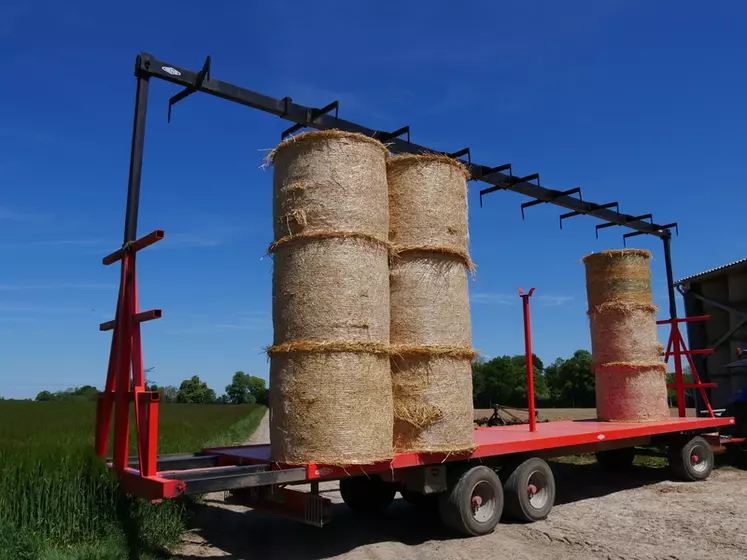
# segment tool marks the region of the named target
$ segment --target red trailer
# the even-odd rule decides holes
[[[147,390],[144,378],[140,324],[161,317],[161,310],[139,310],[135,261],[138,251],[165,238],[160,229],[138,239],[136,235],[149,79],[154,77],[185,86],[185,90],[173,97],[169,107],[198,90],[297,122],[284,135],[304,127],[335,128],[367,134],[387,141],[392,152],[431,153],[435,151],[409,142],[409,126],[392,133],[375,131],[329,115],[338,103],[319,109],[300,106],[288,98],[278,100],[210,78],[210,58],[198,73],[141,54],[136,61],[137,90],[123,247],[102,260],[106,266],[121,261],[121,279],[115,319],[99,326],[102,331],[113,330],[106,386],[98,401],[95,451],[103,458],[107,456],[112,423],[114,427],[113,457],[107,461],[128,493],[152,500],[226,490],[233,501],[321,526],[330,521],[330,501],[319,494],[319,482],[339,480],[342,499],[354,510],[375,511],[388,507],[398,490],[408,502],[437,504],[443,524],[466,535],[480,535],[492,531],[502,516],[533,522],[546,517],[554,505],[555,481],[547,458],[593,452],[601,465],[614,470],[630,465],[637,453],[667,455],[673,475],[685,481],[706,480],[714,466],[713,446],[720,445],[719,428],[733,424],[734,418],[718,418],[711,410],[694,366],[695,383],[684,384],[680,359],[703,350],[688,351],[678,328],[681,322],[699,318],[677,319],[671,288],[670,292],[671,334],[664,359],[674,359],[678,397],[688,388],[701,390],[710,414],[704,418],[686,418],[682,406],[679,417],[657,422],[629,423],[586,421],[535,423],[531,412],[528,425],[475,428],[473,451],[459,454],[402,453],[383,463],[343,466],[313,464],[291,465],[272,462],[268,445],[213,448],[186,455],[157,456],[159,393]],[[515,177],[509,165],[491,167],[479,165],[465,161],[473,179],[495,185],[480,193],[511,189],[536,199],[521,208],[547,201],[573,210],[561,219],[584,213],[609,222],[597,228],[617,224],[637,231],[625,235],[649,234],[663,239],[670,289],[671,281],[670,230],[675,224],[660,225],[645,221],[646,216],[633,216],[610,210],[611,204],[594,204],[569,195],[579,191],[557,191],[530,183],[539,176]],[[534,408],[529,309],[530,295],[519,291],[524,302],[529,410]],[[137,431],[137,457],[128,457],[130,408],[134,405]],[[291,485],[311,485],[308,492],[293,490]],[[449,155],[469,158],[469,148]],[[407,132],[408,141],[399,138]]]

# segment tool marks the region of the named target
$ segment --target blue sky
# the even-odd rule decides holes
[[[101,257],[121,245],[135,82],[132,73],[135,56],[143,50],[173,64],[199,69],[206,54],[213,55],[213,76],[267,94],[319,107],[339,98],[341,117],[391,131],[409,123],[416,142],[452,152],[470,145],[474,161],[492,166],[511,162],[517,174],[541,173],[543,185],[562,190],[580,186],[586,199],[598,202],[619,201],[622,212],[653,215],[660,224],[678,220],[681,230],[673,245],[675,276],[680,277],[745,257],[744,209],[746,92],[744,23],[747,7],[740,2],[546,1],[448,3],[314,2],[195,2],[28,2],[0,6],[0,42],[5,80],[0,94],[0,284],[0,394],[9,397],[34,396],[40,389],[104,383],[110,335],[98,332],[98,324],[113,317],[119,268],[101,266]],[[139,234],[165,228],[167,239],[142,253],[139,262],[142,308],[162,308],[165,318],[143,326],[145,362],[158,384],[175,384],[196,373],[220,392],[237,368],[266,378],[268,363],[262,349],[271,342],[271,260],[263,255],[271,238],[271,172],[259,167],[288,124],[280,119],[201,94],[175,107],[171,125],[166,124],[167,99],[179,89],[154,79],[151,87]],[[514,193],[492,193],[479,209],[477,183],[471,184],[470,209],[472,252],[479,269],[472,285],[473,345],[490,356],[524,351],[517,287],[538,288],[533,302],[534,350],[547,362],[589,346],[582,257],[589,252],[622,247],[622,229],[610,227],[594,237],[594,218],[577,217],[558,229],[559,208],[546,205],[529,209],[523,222],[518,205],[526,199]],[[638,236],[632,246],[652,249],[655,298],[667,310],[661,242]]]

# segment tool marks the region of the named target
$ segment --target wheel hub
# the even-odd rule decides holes
[[[473,518],[480,523],[488,523],[495,513],[496,505],[496,499],[495,490],[488,482],[482,481],[476,484],[472,490],[470,500]]]

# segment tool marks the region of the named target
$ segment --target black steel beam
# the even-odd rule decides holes
[[[142,80],[152,76],[169,82],[275,115],[289,121],[319,130],[336,129],[364,134],[371,137],[386,138],[389,149],[394,153],[423,154],[443,152],[415,144],[398,137],[392,137],[385,131],[379,131],[327,114],[320,114],[309,123],[309,116],[319,110],[294,103],[289,98],[279,99],[268,96],[212,78],[205,79],[197,72],[159,60],[148,54],[144,53],[137,57],[135,75]],[[497,188],[488,188],[480,194],[497,190],[510,190],[537,200],[550,203],[618,225],[658,237],[663,238],[668,234],[662,226],[638,219],[633,215],[618,213],[572,196],[557,196],[558,191],[530,183],[528,177],[520,178],[497,171],[494,167],[464,161],[473,179],[487,183]]]

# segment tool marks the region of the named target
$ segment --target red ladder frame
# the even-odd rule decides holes
[[[685,389],[699,389],[702,399],[711,418],[716,417],[705,389],[717,387],[717,383],[702,383],[691,355],[713,354],[714,349],[701,349],[689,350],[679,328],[680,323],[704,321],[711,319],[709,315],[678,318],[657,321],[657,325],[668,324],[672,326],[666,350],[663,354],[665,364],[670,358],[674,357],[675,383],[667,385],[667,389],[676,389],[677,395],[678,413],[679,417],[686,417]],[[694,383],[686,384],[683,377],[682,356],[686,357],[693,376]]]
[[[125,244],[122,248],[103,258],[103,264],[108,266],[121,260],[121,275],[115,319],[101,324],[99,328],[103,331],[113,330],[105,390],[97,396],[95,452],[100,458],[107,458],[112,422],[114,416],[114,449],[112,466],[121,476],[129,467],[129,444],[131,403],[134,403],[136,427],[137,451],[140,473],[144,477],[157,476],[158,417],[160,393],[147,390],[144,373],[140,323],[160,318],[163,312],[157,309],[140,312],[139,307],[136,268],[136,256],[138,251],[163,239],[165,234],[163,230],[156,230],[138,240]]]

